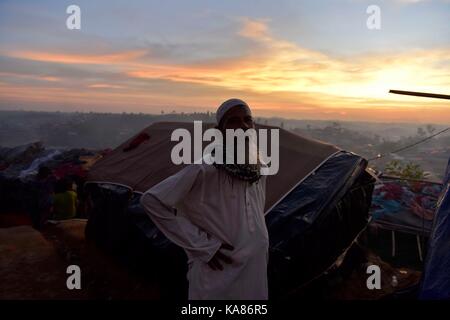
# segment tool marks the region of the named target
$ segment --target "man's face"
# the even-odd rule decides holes
[[[236,106],[227,111],[220,124],[219,128],[225,136],[225,141],[227,140],[226,135],[226,130],[230,129],[234,130],[241,129],[246,132],[249,129],[254,129],[255,127],[251,114],[244,108]],[[245,158],[246,164],[250,158],[249,151],[250,153],[249,143],[249,139],[245,137],[245,145],[244,149],[246,154]],[[237,163],[238,149],[238,142],[236,136],[234,139],[234,163]]]
[[[245,131],[248,129],[256,127],[254,125],[253,119],[250,113],[244,108],[237,106],[235,106],[228,111],[224,116],[221,122],[220,129],[221,131],[225,131],[227,129],[242,129]]]

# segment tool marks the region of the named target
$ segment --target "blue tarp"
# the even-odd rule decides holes
[[[450,299],[450,158],[444,179],[443,189],[436,212],[429,244],[428,254],[426,260],[419,297],[422,299]]]

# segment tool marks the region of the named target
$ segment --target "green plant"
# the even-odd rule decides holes
[[[395,176],[400,178],[413,179],[421,180],[426,178],[426,174],[419,164],[416,164],[412,162],[404,163],[398,160],[391,160],[386,166],[384,171],[386,174]]]

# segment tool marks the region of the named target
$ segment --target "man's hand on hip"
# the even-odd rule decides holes
[[[221,251],[224,250],[232,250],[235,248],[234,247],[228,244],[222,244],[218,251],[215,254],[208,263],[209,267],[210,267],[214,270],[223,270],[223,263],[229,264],[232,263],[232,259]]]

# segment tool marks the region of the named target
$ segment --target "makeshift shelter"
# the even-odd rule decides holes
[[[428,252],[425,265],[419,297],[422,299],[450,299],[450,161],[449,159],[444,179],[443,188],[435,214],[432,231],[430,236]]]
[[[423,250],[422,245],[423,239],[428,238],[431,232],[435,209],[442,187],[440,183],[425,181],[412,180],[386,176],[380,177],[381,183],[376,185],[373,194],[370,212],[372,219],[371,228],[385,230],[391,233],[391,256],[397,257],[397,235],[400,233],[413,235],[416,239],[417,255],[420,261],[423,261]]]
[[[36,206],[37,197],[39,196],[35,181],[36,175],[40,167],[45,166],[52,170],[53,174],[57,180],[69,176],[80,188],[85,180],[88,171],[95,161],[102,157],[102,152],[84,149],[65,149],[45,148],[41,141],[11,148],[5,147],[0,147],[0,214],[4,213],[21,212],[31,212]]]
[[[365,170],[367,161],[357,155],[341,150],[335,146],[302,137],[279,128],[280,154],[280,167],[277,174],[268,177],[266,196],[266,219],[270,240],[269,277],[270,293],[272,297],[284,296],[299,286],[319,275],[341,255],[367,224],[374,179]],[[173,165],[170,156],[172,147],[178,142],[171,142],[171,133],[178,128],[184,128],[193,134],[193,123],[155,123],[121,145],[96,163],[91,169],[86,187],[90,200],[90,217],[86,230],[87,236],[130,265],[146,266],[146,273],[151,268],[171,274],[168,279],[185,282],[186,258],[183,251],[170,242],[153,224],[139,204],[140,193],[182,169],[183,165]],[[274,127],[258,126],[269,130]],[[213,126],[205,125],[204,129]]]
[[[442,184],[433,182],[409,180],[392,177],[381,177],[382,184],[378,184],[374,190],[371,212],[373,219],[373,223],[394,230],[418,234],[429,235],[431,229],[437,200],[442,189]]]

